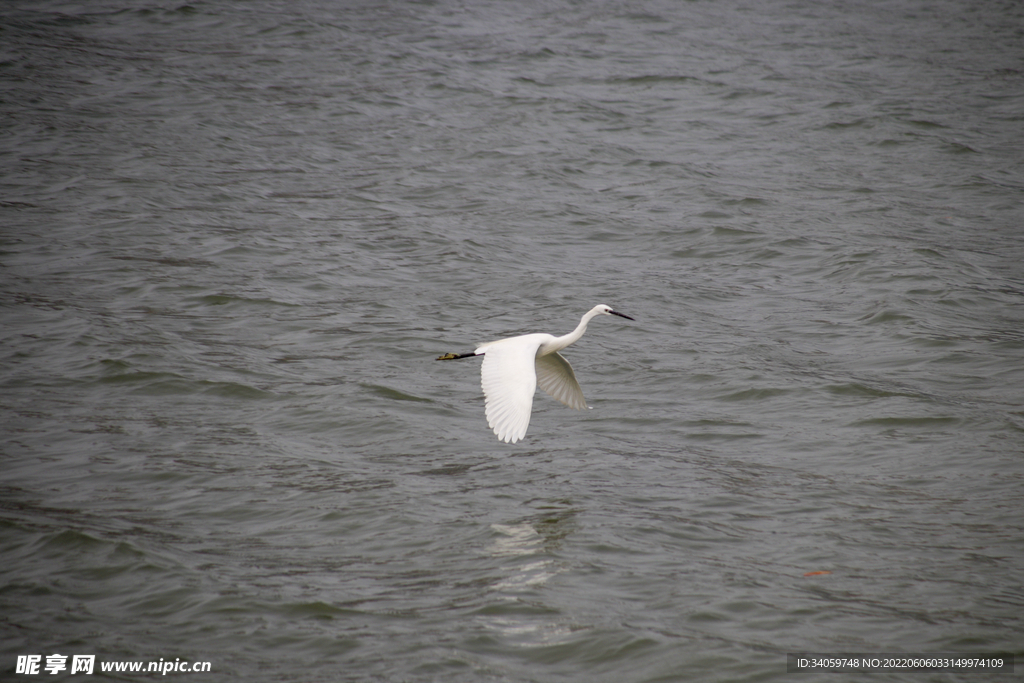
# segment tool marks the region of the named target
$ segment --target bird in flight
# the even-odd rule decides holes
[[[484,357],[481,370],[481,384],[485,398],[485,412],[488,423],[501,442],[514,443],[525,437],[531,416],[534,393],[537,386],[554,398],[573,409],[587,408],[582,390],[569,363],[559,352],[582,337],[590,320],[599,315],[613,315],[632,320],[630,316],[618,312],[601,303],[585,313],[576,329],[566,335],[558,337],[544,333],[527,334],[498,340],[481,345],[472,352],[462,354],[446,353],[435,360],[449,360],[480,356]]]

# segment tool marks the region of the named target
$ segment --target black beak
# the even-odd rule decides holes
[[[635,319],[627,315],[618,312],[613,310],[612,310],[608,313],[633,321],[635,321]]]

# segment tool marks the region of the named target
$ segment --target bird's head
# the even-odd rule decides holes
[[[612,309],[611,307],[604,304],[601,304],[592,309],[601,314],[614,315],[625,318],[629,320],[635,320],[634,318],[618,312]]]

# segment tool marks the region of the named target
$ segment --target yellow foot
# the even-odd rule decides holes
[[[435,360],[445,360],[454,359],[458,358],[458,355],[454,353],[447,353],[439,357]]]

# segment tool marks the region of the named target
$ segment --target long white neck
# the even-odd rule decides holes
[[[583,315],[579,324],[573,331],[563,336],[554,339],[543,347],[544,355],[561,350],[572,344],[581,338],[585,332],[589,321],[594,317],[602,313],[602,306],[597,306]]]

